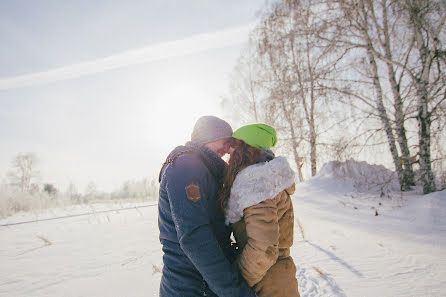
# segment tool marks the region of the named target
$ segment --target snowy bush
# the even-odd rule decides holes
[[[111,193],[110,196],[111,199],[128,199],[151,200],[156,200],[158,195],[159,188],[157,179],[153,177],[150,181],[148,178],[144,178],[136,181],[130,180],[132,181],[125,181],[121,187],[121,188],[116,191]]]
[[[61,196],[49,194],[46,192],[33,191],[31,192],[23,192],[17,188],[6,185],[0,185],[0,218],[6,217],[18,212],[23,211],[31,211],[49,208],[50,207],[55,207],[63,205],[67,203],[65,199]]]

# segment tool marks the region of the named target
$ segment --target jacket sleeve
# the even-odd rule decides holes
[[[211,177],[206,167],[197,158],[190,155],[185,155],[177,159],[170,173],[166,176],[167,180],[167,186],[171,210],[180,245],[186,255],[203,277],[212,291],[221,297],[256,296],[254,292],[246,283],[237,271],[234,269],[226,258],[213,232],[210,221],[208,210],[208,200],[216,197],[209,197],[208,181]],[[185,188],[192,184],[198,186],[200,191],[199,199],[189,199]]]
[[[238,265],[240,270],[248,285],[253,286],[259,282],[264,276],[268,270],[277,260],[279,252],[278,246],[279,242],[279,228],[277,210],[277,204],[275,199],[268,199],[258,204],[245,209],[244,212],[244,219],[246,227],[247,242],[238,260]]]

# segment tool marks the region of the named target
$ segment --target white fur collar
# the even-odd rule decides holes
[[[272,199],[282,191],[293,185],[295,176],[294,172],[290,167],[286,157],[277,157],[271,161],[252,165],[244,169],[237,175],[232,187],[230,197],[225,212],[226,220],[226,224],[234,223],[240,220],[243,216],[243,210],[249,207],[268,199]]]

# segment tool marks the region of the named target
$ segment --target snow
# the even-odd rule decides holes
[[[302,296],[444,296],[446,289],[446,202],[446,191],[425,196],[411,195],[388,198],[380,198],[356,193],[334,194],[317,187],[311,181],[297,186],[297,193],[294,197],[295,215],[305,230],[305,241],[300,235],[298,226],[295,232],[296,240],[291,252],[299,266]],[[314,266],[323,272],[323,276],[317,277]],[[311,287],[301,282],[311,282]]]
[[[292,254],[298,270],[299,289],[302,297],[319,296],[387,296],[392,297],[405,296],[446,296],[446,191],[423,196],[413,192],[401,194],[395,190],[395,184],[389,179],[393,174],[380,167],[350,160],[344,163],[330,163],[323,167],[318,176],[297,186],[293,200],[296,220],[295,237]],[[144,204],[95,204],[36,212],[20,213],[0,221],[0,225],[16,222],[48,218],[89,212],[89,215],[10,226],[0,228],[0,296],[68,296],[157,296],[162,266],[162,251],[158,240],[157,207]],[[130,208],[126,210],[103,212],[115,208]],[[305,238],[301,235],[299,224],[303,227]]]

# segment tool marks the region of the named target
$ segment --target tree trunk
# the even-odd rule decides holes
[[[299,155],[297,151],[299,145],[296,140],[296,135],[294,127],[293,120],[286,107],[283,97],[280,100],[282,110],[284,114],[290,128],[291,140],[292,142],[293,154],[298,171],[299,179],[300,183],[304,181],[302,170],[302,159]]]
[[[387,137],[388,144],[395,168],[400,184],[402,190],[406,190],[404,187],[404,175],[402,166],[400,162],[393,132],[383,101],[383,94],[381,85],[379,79],[378,67],[373,52],[373,48],[372,41],[367,30],[368,26],[367,13],[364,6],[364,2],[360,0],[360,7],[363,14],[364,20],[362,32],[364,38],[367,44],[366,51],[373,77],[373,83],[376,95],[376,107],[382,124]]]
[[[312,176],[315,176],[317,172],[317,163],[316,140],[316,131],[314,118],[315,102],[315,80],[313,74],[313,70],[311,61],[311,57],[309,45],[310,43],[308,39],[308,35],[306,35],[306,41],[307,67],[308,68],[310,83],[310,98],[309,115],[307,111],[307,119],[309,127],[310,135],[310,154],[311,170]]]
[[[388,69],[388,77],[391,88],[394,101],[396,133],[401,153],[401,159],[403,167],[403,175],[402,188],[406,189],[410,189],[410,187],[415,185],[413,168],[410,159],[410,152],[408,147],[408,143],[406,135],[406,130],[404,125],[405,119],[403,108],[403,102],[401,97],[399,85],[396,80],[396,75],[393,66],[390,61],[392,61],[392,55],[390,47],[390,41],[388,21],[387,6],[386,0],[382,2],[383,16],[383,25],[384,41],[383,45],[385,52],[387,71]]]
[[[316,141],[316,135],[314,129],[314,127],[312,127],[310,131],[310,147],[311,149],[310,154],[311,166],[311,170],[312,176],[315,176],[317,172],[317,160]]]
[[[388,116],[383,103],[383,98],[382,89],[379,80],[377,65],[373,55],[369,47],[367,52],[371,69],[373,73],[373,82],[376,94],[376,98],[377,110],[382,124],[387,137],[389,148],[398,177],[402,191],[406,190],[404,180],[404,175],[402,165],[399,159],[398,153],[396,145],[395,140]],[[371,46],[371,44],[368,45]]]
[[[293,117],[290,111],[287,109],[285,101],[284,94],[279,94],[278,99],[279,103],[282,110],[283,115],[290,129],[291,141],[293,152],[293,156],[295,161],[299,176],[299,182],[303,182],[304,180],[302,172],[302,159],[299,155],[297,150],[300,144],[296,141],[297,137],[294,125]],[[267,53],[272,72],[277,81],[282,81],[280,75],[275,67],[276,63],[272,51],[268,51]],[[283,91],[286,87],[280,84],[278,89]]]
[[[436,191],[436,187],[431,165],[431,136],[430,138],[431,120],[428,108],[428,80],[427,59],[427,52],[424,45],[419,48],[421,60],[424,66],[416,85],[417,89],[418,105],[418,113],[417,117],[418,123],[419,149],[419,161],[421,180],[423,187],[423,193],[426,194]]]
[[[428,88],[429,84],[429,76],[430,66],[432,59],[432,53],[430,53],[425,42],[420,26],[420,22],[417,7],[411,7],[412,10],[410,15],[413,28],[414,37],[418,48],[420,58],[421,68],[416,80],[417,95],[418,103],[418,113],[417,117],[418,123],[419,149],[419,162],[421,179],[423,186],[423,193],[426,194],[436,191],[436,187],[431,165],[431,139],[430,135],[431,123],[431,119],[428,108],[429,96]]]
[[[304,93],[302,90],[301,93],[302,105],[305,113],[310,135],[309,138],[310,148],[310,152],[311,172],[312,176],[315,176],[317,172],[317,150],[316,152],[317,139],[314,117],[314,92],[313,90],[314,86],[311,82],[310,106],[309,107]]]
[[[426,86],[424,82],[420,82],[418,86],[418,90],[417,92],[419,97],[418,106],[418,116],[417,116],[419,132],[419,160],[421,179],[423,186],[423,193],[426,194],[436,191],[436,187],[432,170],[431,165],[431,148],[430,133],[431,121],[427,111],[428,107],[426,97],[427,94],[424,90]]]

